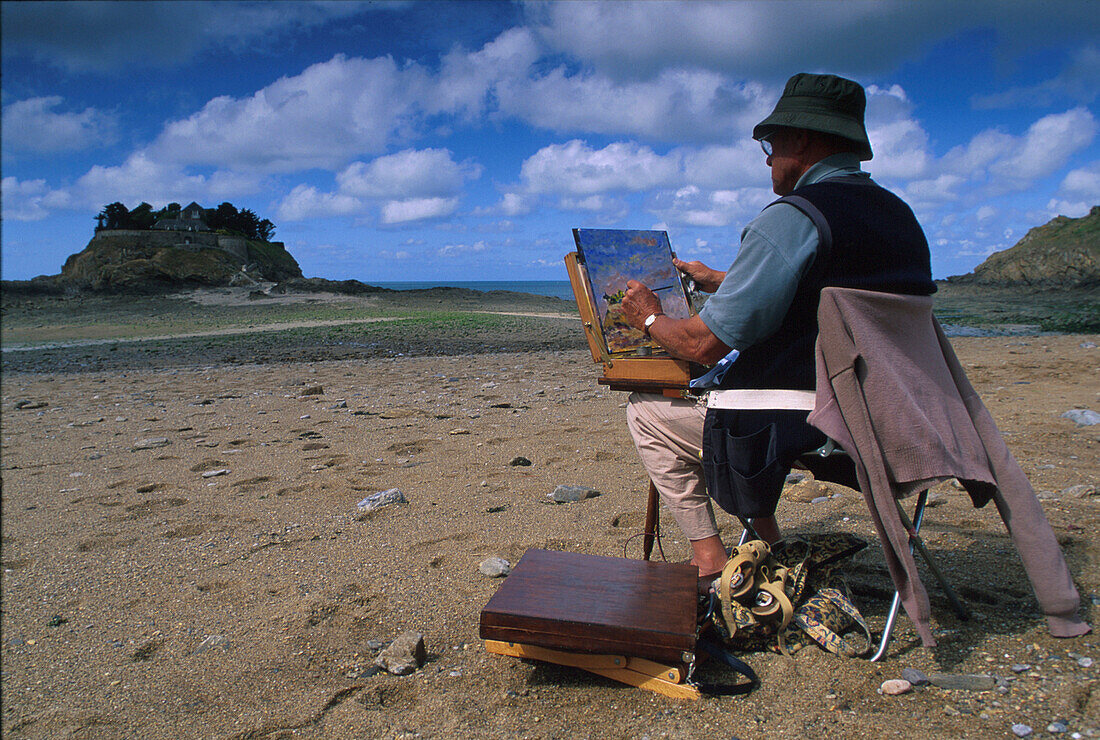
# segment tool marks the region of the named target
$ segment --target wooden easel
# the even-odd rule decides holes
[[[488,652],[573,667],[672,697],[698,699],[700,691],[686,682],[695,653],[696,584],[697,572],[693,566],[532,549],[526,553],[480,614],[480,632]]]
[[[610,353],[603,334],[586,268],[578,259],[578,253],[570,252],[564,259],[588,343],[594,362],[602,363],[604,375],[597,380],[613,390],[637,391],[663,394],[677,398],[687,389],[691,376],[690,363],[669,356],[659,349],[652,355]]]

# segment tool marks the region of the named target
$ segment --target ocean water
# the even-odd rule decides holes
[[[569,280],[547,280],[545,281],[391,281],[386,282],[364,281],[368,284],[395,290],[404,290],[425,289],[437,287],[454,287],[486,292],[494,290],[505,290],[559,298],[570,301],[575,300]]]

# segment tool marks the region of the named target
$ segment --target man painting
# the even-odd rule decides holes
[[[626,318],[677,357],[708,365],[733,355],[720,387],[813,389],[817,303],[822,287],[834,286],[917,295],[934,293],[927,240],[907,204],[872,181],[859,165],[873,156],[864,125],[865,92],[858,83],[831,75],[797,74],[790,79],[773,112],[752,131],[765,153],[774,192],[780,197],[744,228],[736,258],[726,273],[697,262],[675,262],[705,292],[713,294],[698,315],[683,320],[664,316],[659,298],[645,286],[631,280],[622,303]],[[760,537],[774,543],[780,536],[774,513],[783,481],[796,456],[824,442],[824,437],[805,422],[806,412],[749,412],[705,410],[695,402],[635,393],[628,404],[628,424],[640,456],[662,498],[690,542],[701,579],[714,578],[728,558],[716,526],[710,497],[732,513],[751,519]],[[701,460],[704,436],[722,453],[718,466]]]

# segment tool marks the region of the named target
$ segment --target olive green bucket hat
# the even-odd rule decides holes
[[[780,127],[798,128],[836,135],[859,144],[857,152],[861,160],[870,160],[873,155],[864,124],[866,99],[863,87],[854,81],[832,75],[800,73],[788,79],[783,93],[771,114],[754,128],[752,136],[757,140],[767,136]]]

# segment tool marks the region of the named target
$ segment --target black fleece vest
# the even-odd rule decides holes
[[[770,204],[785,203],[795,206],[813,221],[819,233],[819,246],[814,263],[800,282],[794,299],[778,330],[764,341],[742,350],[721,384],[728,388],[787,388],[813,390],[815,384],[814,345],[817,335],[817,308],[822,287],[842,287],[914,295],[930,295],[937,290],[932,278],[927,240],[911,209],[899,198],[866,177],[846,175],[804,186]]]

